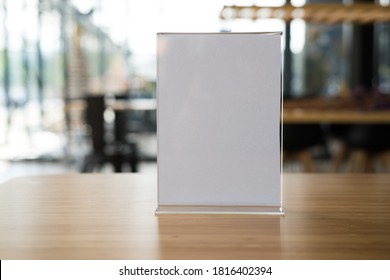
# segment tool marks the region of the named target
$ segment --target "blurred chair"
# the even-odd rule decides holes
[[[333,173],[334,172],[340,172],[344,162],[347,157],[348,153],[348,147],[345,141],[348,133],[352,126],[348,124],[329,124],[327,127],[327,134],[331,140],[334,145],[331,145],[334,147],[331,152],[331,161],[329,171]]]
[[[124,110],[114,109],[115,118],[114,125],[114,133],[116,146],[121,150],[124,155],[130,155],[130,157],[126,157],[121,160],[123,161],[127,161],[130,165],[132,172],[138,172],[139,155],[139,151],[137,143],[133,136],[133,132],[135,132],[134,123],[132,116],[131,111],[127,109]],[[117,101],[130,101],[130,95],[127,91],[123,93],[115,94],[114,96]]]
[[[86,155],[83,163],[82,172],[88,172],[99,171],[105,163],[109,163],[113,165],[115,172],[122,172],[124,163],[129,163],[132,172],[137,172],[139,160],[138,157],[138,151],[135,144],[122,141],[123,137],[122,127],[126,126],[124,125],[125,120],[119,115],[115,121],[115,141],[108,142],[105,140],[106,136],[104,113],[106,108],[105,101],[105,97],[102,95],[88,95],[86,98],[87,105],[86,114],[86,122],[90,128],[91,132],[90,134],[92,142],[92,149],[90,153]]]
[[[137,149],[140,160],[145,161],[156,161],[156,155],[151,152],[147,152],[152,147],[148,145],[148,140],[156,134],[156,100],[152,98],[145,98],[136,93],[125,91],[126,92],[121,92],[114,95],[115,99],[110,108],[115,112],[115,138],[118,142],[132,145]]]
[[[325,140],[323,132],[320,125],[312,124],[283,124],[283,160],[291,158],[301,163],[303,167],[305,172],[312,172],[315,170],[312,158],[311,152],[311,148],[318,145],[322,145],[325,146]]]
[[[376,170],[375,163],[380,163],[382,169],[388,172],[390,171],[390,125],[384,124],[367,124],[362,125],[355,125],[350,128],[345,136],[345,143],[350,151],[350,153],[348,165],[351,172],[373,172]]]

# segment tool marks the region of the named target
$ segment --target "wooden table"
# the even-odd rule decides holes
[[[152,111],[157,110],[157,101],[156,99],[148,98],[141,98],[143,99],[122,100],[116,100],[107,104],[107,107],[114,110],[115,111]]]
[[[156,200],[156,178],[143,175],[111,174],[74,174],[70,175],[37,176],[14,179],[0,186],[0,259],[390,259],[390,175],[320,175],[286,174],[283,179],[284,188],[283,195],[285,216],[235,215],[171,215],[155,216]]]
[[[283,103],[283,121],[287,124],[298,124],[321,123],[348,124],[390,124],[390,109],[382,108],[380,111],[377,107],[380,101],[384,104],[390,104],[390,96],[382,96],[382,100],[380,100],[373,95],[367,95],[359,101],[351,97],[335,97],[331,98],[317,97],[285,100]]]
[[[384,111],[368,111],[346,110],[329,110],[307,109],[296,109],[283,109],[283,122],[286,124],[299,124],[322,123],[345,124],[390,124],[390,110]]]

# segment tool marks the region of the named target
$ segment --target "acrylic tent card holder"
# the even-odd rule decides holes
[[[281,94],[281,33],[161,33],[157,35],[157,49],[158,155],[158,205],[156,213],[227,213],[282,214],[281,191],[280,122]]]

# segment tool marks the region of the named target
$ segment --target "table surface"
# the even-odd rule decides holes
[[[295,109],[285,108],[283,111],[283,122],[286,124],[298,124],[321,123],[348,124],[390,124],[390,111],[368,111],[346,110],[335,110],[299,109]]]
[[[390,124],[390,109],[383,110],[361,109],[360,110],[350,104],[351,100],[347,99],[333,98],[335,99],[313,98],[312,99],[296,100],[288,100],[283,102],[283,122],[287,124],[300,124],[321,123],[352,124],[373,124],[377,123]],[[152,111],[157,109],[157,103],[156,99],[133,99],[131,100],[115,100],[108,103],[107,106],[115,111]],[[68,110],[80,111],[85,109],[85,102],[81,100],[74,100]]]
[[[286,216],[185,214],[155,216],[157,192],[156,178],[152,176],[125,174],[72,174],[29,177],[14,179],[0,185],[0,259],[390,259],[390,174],[369,175],[351,174],[288,174],[283,176],[283,200]]]
[[[370,124],[381,123],[390,124],[390,107],[380,109],[375,107],[379,107],[379,101],[382,101],[382,106],[390,106],[384,104],[390,104],[390,96],[386,96],[386,100],[378,100],[368,95],[362,100],[357,100],[351,97],[335,97],[331,98],[317,97],[285,100],[283,104],[283,119],[284,123],[321,123],[326,122],[331,123],[354,124]]]
[[[157,110],[157,100],[155,99],[149,99],[143,98],[141,99],[121,100],[115,100],[115,101],[108,104],[107,104],[109,109],[110,108],[114,110],[115,111],[150,111]]]

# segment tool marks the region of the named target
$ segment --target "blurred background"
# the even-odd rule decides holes
[[[390,17],[389,0],[363,1],[273,0],[186,0],[0,0],[0,183],[14,177],[41,174],[87,172],[138,172],[152,174],[156,172],[157,143],[156,126],[156,32],[246,32],[283,31],[283,120],[283,172],[390,172]]]

